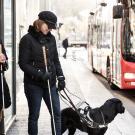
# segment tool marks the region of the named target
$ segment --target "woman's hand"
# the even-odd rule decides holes
[[[5,63],[6,59],[5,55],[2,53],[0,53],[0,63]]]

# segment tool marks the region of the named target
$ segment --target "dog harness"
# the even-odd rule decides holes
[[[89,116],[90,112],[92,109],[88,103],[86,102],[82,102],[86,104],[87,105],[83,108],[79,108],[77,109],[75,105],[71,99],[68,95],[67,92],[68,92],[74,96],[78,97],[70,92],[69,91],[66,87],[63,91],[65,95],[65,96],[60,92],[62,91],[59,91],[59,95],[64,99],[71,105],[73,110],[79,115],[81,123],[83,123],[81,124],[85,126],[83,127],[87,126],[93,128],[103,128],[108,126],[108,123],[105,122],[104,116],[101,110],[100,109],[101,116],[103,120],[103,123],[98,123],[94,121],[93,120],[90,116],[90,114]]]
[[[103,121],[102,125],[101,123],[98,123],[94,121],[93,120],[90,116],[90,112],[92,108],[88,105],[83,109],[81,108],[78,109],[80,116],[79,114],[81,122],[85,124],[89,127],[94,128],[103,128],[108,126],[108,125],[105,121],[104,116],[101,110],[100,109],[101,116],[103,120]]]

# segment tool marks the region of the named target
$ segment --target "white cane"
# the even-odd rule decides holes
[[[56,130],[54,116],[53,107],[52,102],[52,98],[51,94],[50,83],[48,79],[47,84],[48,82],[48,87],[50,99],[51,109],[52,111],[51,112],[53,123],[54,134],[56,135]],[[43,50],[44,62],[46,70],[46,72],[48,72],[47,63],[46,50],[45,46],[42,47]]]
[[[3,122],[4,126],[3,127],[3,131],[2,135],[5,135],[5,127],[4,116],[5,118],[4,111],[5,104],[4,101],[4,93],[3,80],[3,71],[2,64],[0,64],[1,78],[1,82],[2,96],[2,111],[3,115],[2,113],[3,117]],[[2,52],[2,47],[0,43],[0,55]]]

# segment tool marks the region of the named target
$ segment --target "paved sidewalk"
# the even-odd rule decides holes
[[[81,56],[75,56],[76,58],[72,60],[72,56],[71,54],[69,58],[65,59],[61,58],[61,62],[63,67],[64,73],[66,77],[66,82],[67,86],[70,90],[70,91],[78,96],[83,100],[86,100],[91,106],[92,107],[96,107],[101,105],[108,99],[113,97],[112,95],[97,79],[90,71],[90,70],[79,61],[75,60]],[[28,111],[26,99],[23,90],[23,84],[20,84],[19,88],[20,90],[17,97],[17,116],[16,121],[12,126],[8,132],[7,135],[27,135],[27,119]],[[109,128],[106,133],[105,135],[134,135],[135,131],[135,120],[127,111],[123,114],[117,116],[114,121],[110,124],[109,123]],[[42,106],[39,121],[39,135],[51,135],[50,122],[50,117],[48,111],[46,107],[43,102]],[[85,133],[83,133],[78,130],[77,129],[76,135],[88,135]],[[77,99],[71,96],[71,97],[76,104],[81,101]],[[61,102],[61,104],[62,108],[67,107],[66,103]],[[72,52],[69,52],[70,55]],[[67,133],[63,134],[67,135]]]
[[[79,86],[86,100],[90,105],[92,107],[96,107],[100,106],[108,99],[113,97],[113,95],[109,92],[106,89],[96,78],[91,72],[87,72],[90,70],[88,69],[86,70],[83,65],[81,66],[80,62],[72,62],[72,64],[69,60],[70,67],[72,67],[72,71],[70,72],[74,73],[71,75],[74,76],[78,83],[78,88]],[[118,114],[109,126],[109,127],[105,135],[134,135],[135,133],[135,120],[126,110],[124,114]],[[80,68],[77,68],[78,67]]]

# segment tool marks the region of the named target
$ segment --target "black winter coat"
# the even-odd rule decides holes
[[[66,39],[68,38],[64,39],[62,43],[63,47],[64,48],[66,48],[64,49],[68,48],[68,39]]]
[[[41,86],[42,87],[47,87],[47,81],[45,82],[40,81],[42,80],[38,80],[38,70],[40,70],[45,73],[46,72],[45,67],[43,53],[42,47],[44,46],[46,47],[47,59],[48,71],[52,73],[51,75],[50,84],[51,86],[55,85],[56,81],[56,77],[63,76],[63,74],[58,56],[58,54],[56,46],[56,42],[55,38],[50,32],[46,35],[43,34],[39,32],[37,32],[33,26],[30,26],[27,34],[21,39],[19,47],[19,64],[20,68],[24,71],[24,83],[29,83]]]

